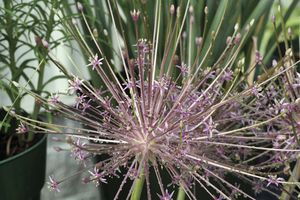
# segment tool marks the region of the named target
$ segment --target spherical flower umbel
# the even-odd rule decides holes
[[[229,42],[220,57],[209,67],[205,64],[211,54],[207,51],[201,59],[199,55],[205,41],[201,38],[201,45],[194,42],[190,43],[197,52],[194,58],[181,52],[179,66],[172,62],[177,51],[184,49],[183,45],[189,36],[181,37],[183,30],[176,26],[173,33],[165,41],[161,41],[158,25],[155,23],[153,38],[142,39],[142,31],[138,29],[139,23],[135,23],[137,35],[136,44],[130,44],[134,48],[133,55],[119,42],[119,53],[124,71],[123,77],[119,79],[117,74],[99,47],[100,60],[97,54],[91,57],[89,66],[97,73],[104,84],[105,88],[102,92],[87,81],[75,76],[69,80],[69,89],[77,94],[74,98],[75,106],[59,102],[52,105],[56,113],[83,126],[78,127],[66,127],[55,124],[44,126],[44,122],[33,124],[28,120],[22,118],[22,122],[48,133],[64,133],[73,138],[67,141],[73,146],[72,153],[77,160],[84,161],[94,155],[106,155],[94,167],[85,163],[89,177],[83,182],[109,183],[111,177],[118,177],[122,180],[114,198],[119,199],[121,193],[126,193],[128,198],[139,194],[136,188],[144,187],[147,192],[147,199],[173,199],[178,188],[190,199],[198,199],[195,192],[197,187],[204,189],[212,199],[236,199],[242,195],[248,199],[256,199],[255,195],[262,191],[278,197],[272,190],[274,186],[285,192],[284,186],[298,184],[298,180],[291,180],[283,178],[285,174],[283,170],[299,157],[299,132],[300,106],[299,101],[300,87],[290,87],[299,82],[299,75],[296,69],[297,64],[288,55],[274,67],[273,73],[263,74],[250,83],[241,73],[241,66],[238,61],[243,43],[253,24],[247,25],[248,29],[241,34],[237,29],[231,35],[233,42]],[[50,177],[50,187],[57,192],[59,183]],[[255,53],[256,63],[262,65],[262,56]],[[183,24],[189,9],[181,8],[183,16]],[[156,46],[160,43],[165,43],[165,48],[158,51]],[[253,186],[255,191],[244,191],[244,186]],[[159,190],[152,194],[153,185],[158,185]],[[38,96],[33,96],[46,104],[47,100]],[[132,21],[143,14],[135,12]],[[233,175],[239,180],[234,182],[229,177]],[[124,184],[131,184],[128,191],[124,188]],[[176,21],[182,18],[171,15]],[[167,179],[161,175],[167,173]],[[161,60],[158,54],[163,54]],[[155,177],[152,183],[150,177]],[[216,30],[214,37],[219,34]],[[174,41],[173,46],[168,43]],[[293,198],[295,194],[288,194]],[[101,65],[103,60],[105,68]]]

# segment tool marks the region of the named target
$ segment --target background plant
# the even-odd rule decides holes
[[[269,0],[263,1],[256,0],[252,1],[243,0],[238,2],[233,0],[218,1],[201,1],[193,0],[190,2],[191,8],[186,20],[186,24],[182,33],[185,38],[182,42],[188,44],[180,57],[179,63],[187,61],[190,63],[196,56],[196,50],[195,38],[201,36],[204,50],[200,54],[200,59],[203,58],[206,51],[211,43],[213,37],[213,45],[220,48],[211,48],[212,54],[205,64],[210,65],[216,61],[219,57],[226,44],[225,38],[232,33],[233,27],[238,22],[242,31],[253,18],[254,20],[254,28],[248,35],[243,45],[244,47],[242,51],[245,57],[245,67],[254,62],[253,55],[253,51],[261,49],[263,50],[268,49],[268,53],[264,58],[264,63],[269,63],[271,60],[277,45],[276,34],[280,35],[282,31],[282,26],[288,20],[298,1],[294,0],[289,3],[287,10],[283,13],[281,10],[278,15],[283,17],[277,20],[276,33],[273,28],[267,29],[267,25],[270,20],[270,13],[273,6],[282,2]],[[95,52],[97,48],[92,39],[86,25],[90,26],[99,46],[103,49],[107,59],[110,63],[114,62],[115,70],[119,72],[123,70],[119,67],[120,59],[116,53],[116,46],[114,40],[111,36],[115,34],[112,29],[112,20],[108,12],[108,6],[107,1],[94,1],[84,0],[82,1],[76,1],[72,4],[65,4],[64,7],[67,16],[76,18],[77,14],[76,8],[76,3],[81,3],[80,7],[86,17],[87,25],[82,18],[77,22],[90,48]],[[111,1],[116,23],[118,34],[122,35],[124,39],[125,45],[130,56],[134,55],[134,48],[131,44],[135,41],[135,29],[137,28],[146,39],[151,40],[154,33],[149,27],[153,27],[154,23],[155,1],[135,1],[131,3],[127,1],[115,1]],[[160,29],[164,29],[164,33],[159,35],[159,39],[163,41],[170,36],[171,24],[176,24],[175,20],[171,17],[169,10],[171,5],[180,6],[180,1],[163,1],[160,8],[165,12],[161,12],[160,21]],[[139,22],[136,28],[135,27],[135,21],[129,20],[131,16],[130,11],[139,9],[145,18]],[[90,71],[92,85],[99,86],[104,84],[95,74]],[[162,60],[163,53],[166,45],[162,43],[158,45],[158,60]],[[86,49],[81,45],[84,55],[86,55],[86,60],[90,56]],[[268,38],[262,39],[267,30],[271,30]],[[175,37],[179,34],[179,25],[174,33]],[[218,33],[213,33],[218,29]],[[169,48],[174,48],[174,45]],[[180,45],[185,46],[185,44]]]
[[[63,76],[50,77],[47,81],[44,78],[45,69],[49,59],[47,55],[49,51],[55,49],[66,37],[54,39],[52,34],[56,31],[59,31],[58,27],[59,23],[55,17],[61,1],[55,0],[14,1],[4,0],[0,8],[0,64],[1,75],[0,86],[3,93],[9,98],[13,105],[10,109],[19,114],[24,114],[24,109],[21,103],[26,94],[21,95],[19,90],[12,82],[25,84],[29,86],[30,90],[38,94],[50,95],[45,91],[46,85],[54,80]],[[1,133],[1,142],[5,143],[0,145],[7,148],[4,157],[14,154],[17,149],[28,145],[33,139],[33,134],[23,135],[18,135],[18,146],[11,143],[16,136],[15,131],[17,124],[11,123],[12,119],[4,114],[4,118],[0,125]],[[33,119],[37,119],[41,106],[38,102],[34,102],[34,107],[30,115]],[[19,131],[26,127],[21,126]]]

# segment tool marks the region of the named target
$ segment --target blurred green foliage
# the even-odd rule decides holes
[[[261,0],[218,0],[214,1],[196,0],[191,0],[189,9],[182,32],[186,38],[181,38],[179,48],[175,50],[177,54],[181,54],[179,63],[184,62],[191,66],[191,61],[195,59],[197,55],[196,50],[195,37],[203,37],[203,45],[199,61],[203,58],[212,42],[215,48],[211,48],[209,57],[202,65],[209,66],[215,63],[218,59],[226,46],[226,38],[234,33],[234,26],[238,24],[238,31],[243,35],[248,24],[254,19],[253,27],[244,42],[241,56],[245,57],[245,66],[249,66],[252,60],[254,50],[259,49],[269,49],[265,57],[264,62],[269,64],[276,48],[276,34],[280,35],[282,32],[281,24],[284,24],[290,17],[298,2],[297,0],[290,1],[285,10],[280,13],[284,16],[279,23],[276,32],[268,27],[271,22],[271,11],[274,6],[280,3],[279,1],[269,0],[259,1]],[[82,3],[83,12],[92,31],[100,47],[103,51],[106,59],[113,65],[114,58],[118,56],[115,46],[115,40],[117,34],[123,37],[123,46],[128,52],[131,58],[134,54],[134,46],[139,38],[145,38],[149,41],[152,41],[154,32],[155,14],[158,8],[160,14],[159,23],[160,32],[158,40],[158,62],[162,61],[165,54],[167,44],[170,44],[170,50],[176,47],[176,39],[180,33],[180,23],[185,11],[184,9],[188,1],[173,0],[167,1],[157,1],[135,0],[131,1],[123,0],[118,1],[114,0],[109,1],[112,6],[114,17],[118,32],[114,34],[114,29],[112,19],[109,13],[109,8],[108,1],[103,1],[77,0],[70,3],[64,3],[65,16],[77,19],[82,32],[88,45],[94,53],[98,52],[97,48],[91,36],[86,24],[76,8],[76,3]],[[131,13],[134,9],[141,11],[140,18],[136,26],[139,31],[138,37],[135,31],[135,22],[132,20]],[[90,73],[94,85],[99,86],[102,84],[96,74]],[[174,18],[170,12],[172,3],[175,7],[175,13],[178,17]],[[91,56],[82,45],[82,49],[86,56],[86,59]],[[77,34],[74,29],[69,27],[73,35]],[[269,38],[262,37],[269,32]],[[115,66],[116,70],[120,70],[120,66]],[[192,19],[193,23],[189,23]]]

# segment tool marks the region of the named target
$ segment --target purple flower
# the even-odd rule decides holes
[[[80,105],[84,102],[87,97],[88,96],[82,94],[80,95],[77,97],[76,96],[75,103],[75,108],[79,109]]]
[[[226,81],[231,81],[233,76],[233,72],[230,70],[225,70],[222,76],[222,80],[223,79]]]
[[[17,133],[22,134],[24,134],[28,132],[29,131],[29,127],[25,124],[24,125],[21,121],[20,123],[17,129],[16,128]]]
[[[137,46],[136,53],[138,53],[137,63],[138,65],[142,65],[146,63],[146,56],[148,52],[149,54],[149,47],[148,43],[146,39],[139,39],[136,45],[135,44],[136,48]]]
[[[256,182],[255,182],[254,186],[253,190],[254,188],[254,193],[257,194],[261,193],[263,188],[263,182],[262,181],[258,181]]]
[[[49,100],[49,103],[54,104],[60,103],[59,102],[59,97],[57,93],[56,94],[52,94]]]
[[[177,68],[179,68],[182,75],[182,76],[186,76],[188,72],[188,68],[186,64],[182,63],[181,65],[176,65]]]
[[[255,53],[255,57],[256,63],[261,65],[263,60],[263,56],[261,55],[259,51],[256,51]]]
[[[81,142],[80,138],[79,140],[78,138],[75,143],[73,140],[72,143],[74,144],[74,148],[73,146],[71,153],[71,156],[75,158],[74,159],[79,161],[79,163],[83,164],[85,167],[86,163],[87,162],[85,162],[88,157],[89,153],[84,150],[86,144],[85,142]]]
[[[212,138],[214,133],[217,133],[218,132],[216,128],[216,124],[213,122],[212,117],[208,117],[210,118],[205,122],[204,123],[204,127],[203,132],[207,134],[208,136],[209,134],[209,138]]]
[[[80,80],[78,77],[74,76],[73,80],[68,80],[69,84],[69,86],[68,90],[72,91],[70,92],[73,93],[77,91],[81,91],[82,93],[82,89],[81,86],[83,82],[83,80]]]
[[[133,88],[135,85],[135,84],[131,82],[133,81],[127,81],[129,82],[126,82],[122,85],[126,86],[124,88],[124,90]]]
[[[262,89],[263,88],[258,88],[257,86],[253,86],[251,89],[251,93],[254,95],[255,95],[256,98],[258,98],[262,96],[264,96],[260,93]]]
[[[78,100],[77,98],[75,106],[77,109],[80,109],[82,114],[85,114],[88,109],[91,108],[90,101],[91,103],[91,99],[89,99],[88,101],[82,100],[81,102],[79,98]]]
[[[224,198],[221,194],[217,199],[217,197],[213,200],[223,200]]]
[[[137,22],[139,18],[140,14],[140,12],[138,9],[136,12],[135,8],[133,11],[130,11],[131,16],[134,22]]]
[[[103,179],[103,174],[98,172],[100,171],[99,170],[95,165],[94,170],[95,171],[89,171],[89,172],[91,175],[90,180],[91,180],[96,183],[96,187],[97,187],[101,184],[99,183],[107,183],[106,179],[104,177]]]
[[[163,195],[158,195],[160,199],[161,200],[172,200],[173,198],[172,197],[174,193],[174,191],[171,193],[167,192],[169,191],[167,190],[166,189]]]
[[[279,184],[279,183],[284,182],[286,181],[282,178],[281,177],[277,177],[277,175],[268,175],[267,183],[268,181],[267,186],[267,187],[272,184],[276,185],[278,188]]]
[[[102,58],[99,59],[97,54],[96,53],[94,57],[90,57],[89,60],[90,63],[86,66],[92,66],[92,70],[96,70],[95,69],[103,64],[101,61],[104,59]]]
[[[46,182],[48,183],[48,188],[52,191],[56,192],[60,192],[59,185],[60,182],[56,181],[53,176],[49,176],[49,178],[50,182]]]

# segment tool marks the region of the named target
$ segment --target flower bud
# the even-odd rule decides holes
[[[42,39],[42,44],[44,48],[48,49],[49,47],[49,43],[47,41],[43,40]]]
[[[173,3],[170,7],[170,12],[172,16],[175,12],[175,7]]]
[[[272,67],[276,67],[278,63],[277,62],[274,58],[272,61]]]
[[[237,33],[234,39],[234,44],[237,44],[235,45],[239,44],[239,43],[241,39],[241,34],[239,33]]]
[[[216,34],[214,30],[211,32],[211,36],[214,41]]]
[[[271,19],[272,23],[275,23],[276,19],[275,15],[272,15]]]
[[[197,46],[201,46],[203,41],[203,38],[201,37],[196,37],[195,40],[195,42]]]
[[[289,37],[293,36],[292,35],[292,31],[290,27],[289,27],[287,32]]]
[[[130,13],[134,22],[137,22],[139,18],[140,14],[140,13],[139,9],[137,12],[135,9],[132,11],[130,11]]]
[[[256,19],[252,19],[249,24],[251,28],[254,24],[255,20]]]
[[[179,57],[178,55],[174,55],[172,61],[172,62],[174,65],[178,65],[180,63],[179,60],[180,62]]]
[[[226,44],[229,45],[231,44],[232,37],[230,36],[228,36],[226,40]]]
[[[94,28],[92,32],[94,37],[97,38],[99,36],[98,32],[96,28]]]
[[[245,58],[243,58],[238,61],[238,65],[239,67],[244,65],[245,61]]]
[[[108,31],[105,29],[104,28],[103,33],[105,36],[108,36]]]
[[[180,16],[180,6],[178,6],[176,10],[176,14],[179,19]]]
[[[38,46],[42,45],[42,38],[38,36],[35,36],[35,39],[34,37],[36,45]]]
[[[191,5],[189,8],[189,13],[192,14],[193,14],[194,10],[194,7]]]
[[[245,30],[247,33],[250,29],[250,25],[248,23],[245,28]]]
[[[36,36],[35,37],[35,41],[37,46],[41,46],[47,49],[49,48],[49,43],[41,38],[42,37]]]
[[[285,54],[287,55],[285,56],[292,57],[293,56],[293,52],[291,48],[289,48],[290,49],[287,49]]]
[[[77,2],[77,7],[78,11],[82,12],[83,10],[83,5],[79,2]]]
[[[237,31],[239,27],[239,24],[237,22],[234,27],[234,30]]]
[[[190,24],[193,24],[194,22],[194,17],[195,16],[191,15],[190,20]]]
[[[78,24],[76,20],[77,19],[72,18],[72,23],[73,25],[77,25]]]
[[[208,12],[208,8],[209,7],[205,6],[204,12],[207,16]]]

